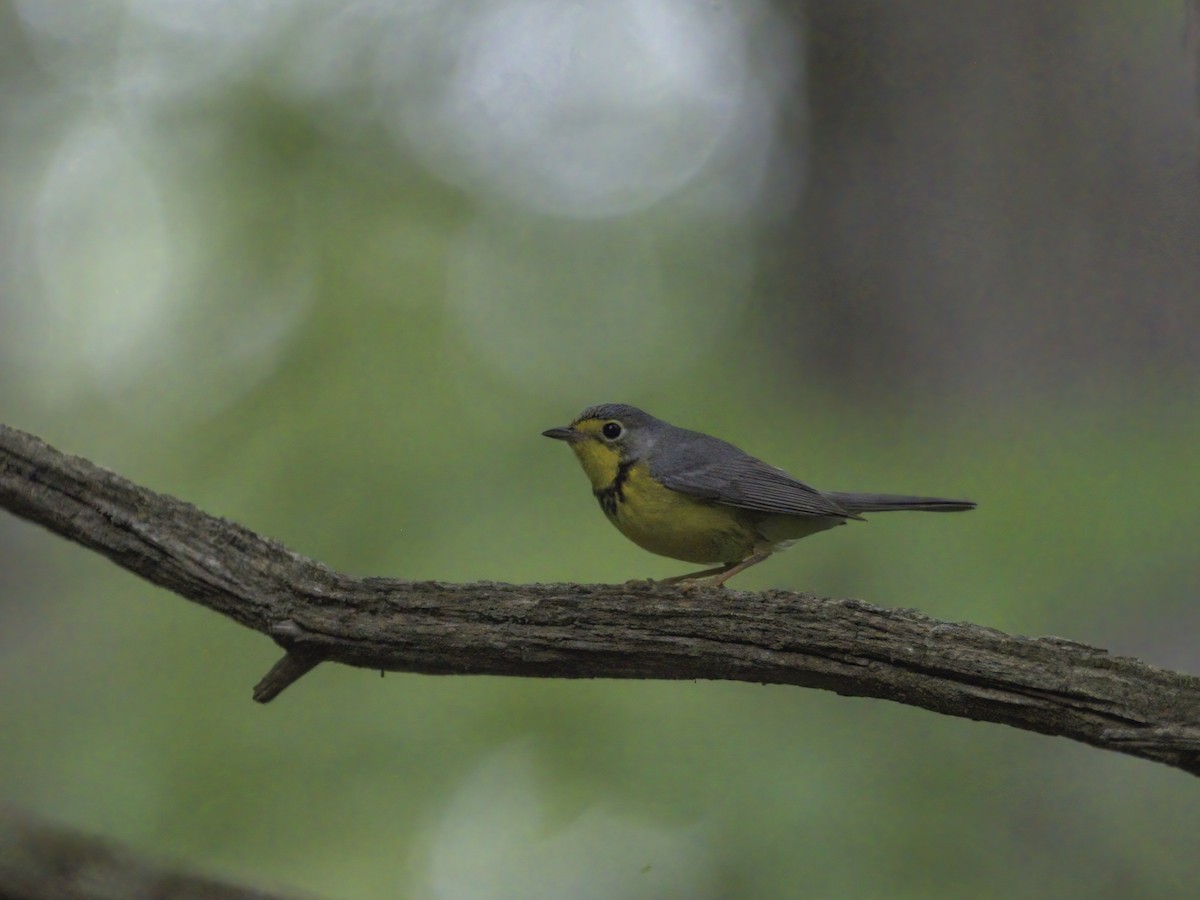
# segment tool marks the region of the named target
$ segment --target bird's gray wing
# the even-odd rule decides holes
[[[719,439],[693,432],[684,432],[688,437],[672,441],[670,450],[657,454],[649,469],[654,478],[670,489],[698,498],[729,506],[770,514],[823,517],[854,518],[859,517],[827,495],[772,466]]]

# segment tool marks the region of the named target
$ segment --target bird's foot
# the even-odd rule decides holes
[[[654,580],[649,578],[644,578],[640,579],[630,579],[622,583],[622,587],[629,589],[649,589],[657,586],[660,582]]]

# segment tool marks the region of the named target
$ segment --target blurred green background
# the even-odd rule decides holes
[[[1200,506],[1200,194],[1195,61],[1182,0],[766,3],[308,0],[217,4],[204,0],[0,1],[0,419],[350,573],[453,580],[614,581],[686,571],[629,544],[602,518],[570,453],[538,435],[595,402],[631,401],[675,423],[715,433],[823,488],[965,495],[981,503],[970,516],[888,516],[808,540],[734,582],[854,597],[1027,634],[1064,636],[1200,673],[1196,511]],[[1200,883],[1197,783],[1179,772],[1058,740],[874,701],[751,684],[577,682],[405,676],[323,667],[266,708],[250,702],[250,688],[279,655],[269,641],[139,581],[92,554],[0,515],[0,799],[220,875],[342,898],[1180,897]]]

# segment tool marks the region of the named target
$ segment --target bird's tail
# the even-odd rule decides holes
[[[923,511],[946,512],[973,510],[977,505],[973,501],[885,494],[842,492],[824,492],[851,513],[891,511]]]

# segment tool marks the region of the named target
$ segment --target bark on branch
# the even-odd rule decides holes
[[[343,576],[233,522],[206,515],[189,504],[138,486],[85,460],[62,454],[31,435],[0,425],[0,506],[103,555],[144,578],[273,638],[287,653],[254,690],[263,703],[324,660],[375,670],[552,677],[723,679],[817,687],[846,695],[883,698],[939,712],[1072,739],[1200,774],[1200,680],[1059,638],[1029,639],[970,624],[942,622],[911,611],[781,591],[757,593],[712,589],[689,591],[640,583],[614,586],[565,584],[440,583]]]

